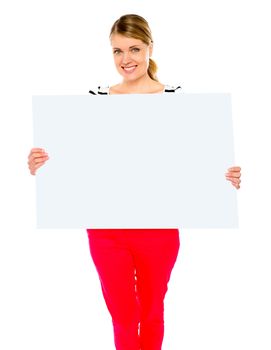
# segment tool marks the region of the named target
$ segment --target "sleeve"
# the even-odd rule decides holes
[[[109,86],[103,87],[99,86],[95,89],[93,89],[89,90],[89,93],[93,95],[108,95],[109,93]]]
[[[181,87],[179,84],[177,87],[169,85],[165,85],[165,89],[164,92],[166,93],[170,93],[170,92],[174,93],[178,93],[181,92]]]
[[[174,91],[176,93],[181,93],[182,91],[182,87],[180,85],[176,87]]]

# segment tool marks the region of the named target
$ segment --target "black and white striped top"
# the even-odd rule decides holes
[[[104,87],[98,86],[97,90],[89,90],[89,93],[95,95],[109,95],[109,91],[110,87],[108,86]],[[181,86],[174,87],[169,85],[166,85],[165,84],[163,93],[167,93],[171,92],[175,93],[176,92],[180,92],[181,88]]]

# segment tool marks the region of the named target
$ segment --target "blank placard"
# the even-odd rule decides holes
[[[224,178],[227,168],[234,165],[234,156],[231,99],[230,94],[129,94],[131,95],[83,96],[33,96],[34,145],[45,149],[49,153],[50,160],[37,171],[36,181],[37,187],[37,228],[236,228],[238,224],[236,189]]]

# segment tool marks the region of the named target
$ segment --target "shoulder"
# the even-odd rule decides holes
[[[98,86],[97,88],[89,90],[89,93],[93,95],[109,95],[109,91],[110,87],[108,86]],[[181,92],[181,88],[182,89],[180,85],[176,86],[165,84],[164,87],[164,93],[177,93]]]
[[[89,90],[89,93],[93,95],[108,95],[109,93],[109,86],[101,87],[103,86],[98,86],[97,88]]]
[[[174,86],[166,84],[164,89],[164,93],[177,93],[181,92],[181,88],[182,89],[180,85],[176,86]]]

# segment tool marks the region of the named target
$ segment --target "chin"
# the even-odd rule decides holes
[[[132,81],[134,81],[138,79],[140,77],[129,77],[128,75],[128,77],[125,75],[121,75],[123,79],[123,80],[131,82]]]

